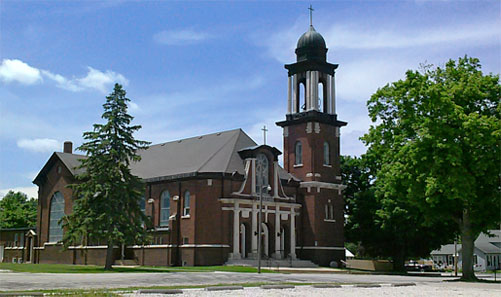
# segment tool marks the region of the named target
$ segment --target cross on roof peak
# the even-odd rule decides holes
[[[264,143],[265,146],[266,144],[266,132],[269,130],[265,127],[267,126],[265,124],[261,130],[263,131]]]

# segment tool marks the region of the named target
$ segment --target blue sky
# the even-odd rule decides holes
[[[21,190],[35,197],[37,189],[32,180],[54,151],[61,151],[64,140],[72,140],[75,148],[82,143],[82,133],[91,129],[93,123],[101,121],[102,105],[114,82],[123,83],[131,100],[130,113],[135,117],[134,124],[143,125],[136,138],[157,143],[224,130],[241,128],[258,142],[262,142],[262,125],[269,127],[268,143],[282,150],[282,132],[274,123],[285,118],[287,73],[282,64],[295,62],[294,50],[297,40],[308,28],[308,1],[237,1],[197,2],[137,1],[4,1],[0,1],[0,198],[10,189]],[[499,1],[310,1],[314,8],[313,22],[316,30],[323,35],[329,48],[328,61],[340,64],[336,75],[337,109],[338,118],[349,123],[341,132],[342,154],[359,155],[366,150],[358,138],[366,132],[370,124],[365,103],[372,93],[385,84],[402,78],[407,69],[417,69],[422,62],[441,66],[450,58],[456,59],[466,54],[480,59],[484,72],[499,73],[501,68],[501,9]]]

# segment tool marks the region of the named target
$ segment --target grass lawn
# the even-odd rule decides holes
[[[26,264],[4,263],[0,263],[0,270],[9,270],[15,272],[44,273],[127,273],[132,272],[136,273],[163,272],[212,272],[216,271],[239,272],[256,273],[258,268],[241,266],[199,266],[191,267],[187,266],[181,267],[153,267],[149,266],[127,267],[115,267],[110,271],[106,271],[103,266],[87,265],[48,264]],[[273,273],[274,271],[262,269],[262,272],[267,273]]]

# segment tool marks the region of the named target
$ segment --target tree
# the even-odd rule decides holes
[[[419,71],[407,71],[405,79],[389,84],[377,90],[367,103],[370,117],[375,124],[363,138],[368,147],[367,154],[376,161],[378,167],[375,183],[377,197],[388,202],[406,200],[422,212],[424,223],[429,225],[439,221],[452,221],[457,225],[462,241],[462,280],[474,280],[473,263],[473,242],[479,233],[498,226],[500,220],[500,153],[499,148],[501,132],[500,109],[501,88],[498,75],[483,75],[478,59],[466,57],[457,60],[450,60],[442,67],[425,66]]]
[[[401,272],[405,270],[404,263],[407,258],[418,258],[428,256],[433,249],[439,248],[441,244],[451,239],[454,233],[453,227],[444,222],[436,222],[430,226],[423,224],[423,213],[404,199],[389,199],[375,196],[374,174],[377,170],[374,163],[365,154],[360,157],[341,156],[341,168],[343,183],[347,186],[345,190],[346,220],[345,232],[347,240],[359,244],[359,257],[390,257],[393,261],[393,270]]]
[[[127,103],[131,100],[125,97],[126,93],[119,84],[115,84],[113,92],[107,97],[102,117],[107,122],[103,124],[93,124],[93,131],[83,133],[83,138],[87,141],[77,149],[86,153],[87,158],[81,160],[81,168],[85,169],[84,173],[76,177],[77,183],[70,185],[75,198],[73,212],[61,220],[65,229],[63,238],[64,248],[76,243],[85,244],[89,240],[106,240],[107,248],[105,269],[111,269],[113,262],[113,248],[114,244],[137,243],[144,242],[146,235],[144,225],[147,219],[145,215],[140,208],[140,202],[144,195],[145,187],[140,178],[131,174],[129,167],[130,162],[136,162],[140,160],[137,150],[146,148],[149,143],[144,141],[135,140],[132,133],[139,130],[141,126],[130,126],[133,117],[127,114]]]
[[[9,191],[0,201],[0,228],[13,228],[32,227],[36,225],[37,215],[37,200],[33,198],[28,199],[27,195],[21,192],[17,192]]]

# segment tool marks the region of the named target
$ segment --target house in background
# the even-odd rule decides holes
[[[481,233],[474,242],[475,247],[474,250],[474,267],[475,271],[481,271],[492,270],[501,268],[501,230],[488,230],[489,234]],[[443,246],[438,250],[432,251],[431,255],[436,269],[454,269],[454,254],[455,248],[454,244],[448,244]],[[456,248],[458,259],[458,267],[461,267],[462,260],[461,259],[461,244],[457,244]]]
[[[35,233],[35,227],[24,227],[22,228],[8,228],[0,229],[0,263],[32,263],[34,242],[33,240]]]

